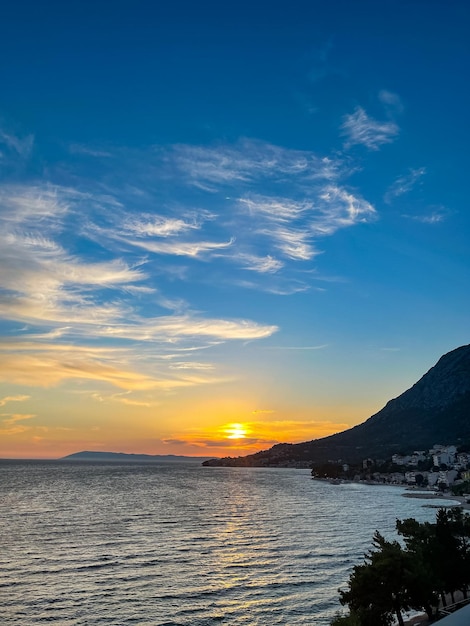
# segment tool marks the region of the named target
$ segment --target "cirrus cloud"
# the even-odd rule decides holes
[[[393,142],[399,133],[399,127],[394,121],[379,121],[369,116],[363,108],[358,105],[352,114],[345,115],[341,127],[341,132],[346,139],[345,146],[348,148],[354,145],[364,145],[370,150],[377,151],[382,145]]]

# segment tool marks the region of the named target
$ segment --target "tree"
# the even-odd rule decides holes
[[[432,607],[437,607],[438,601],[438,594],[444,587],[444,582],[441,575],[442,573],[439,565],[440,554],[436,540],[435,525],[428,523],[418,523],[413,517],[402,521],[397,519],[396,526],[398,534],[403,536],[407,550],[408,563],[407,572],[407,586],[411,608],[417,610],[424,609],[431,621],[434,612]]]
[[[416,485],[418,486],[422,486],[424,482],[424,478],[423,474],[417,473],[415,476]]]
[[[454,602],[454,591],[460,589],[467,598],[467,589],[470,582],[470,516],[464,514],[460,508],[455,507],[449,510],[442,508],[438,510],[435,523],[419,523],[413,519],[408,519],[403,521],[397,520],[397,530],[404,538],[406,546],[416,565],[424,569],[420,579],[420,586],[429,588],[429,602],[432,606],[432,594],[440,593],[444,606],[446,593],[450,593]]]
[[[347,615],[342,615],[340,614],[335,617],[331,623],[331,626],[362,626],[359,615],[356,613],[350,613]]]
[[[439,508],[435,523],[420,523],[413,519],[397,520],[396,527],[405,544],[404,549],[397,541],[387,542],[380,533],[376,532],[373,539],[373,549],[365,555],[364,563],[354,567],[348,582],[348,589],[340,592],[340,602],[349,607],[349,615],[337,616],[331,626],[390,626],[395,615],[399,625],[403,626],[402,611],[412,609],[426,611],[430,621],[436,618],[439,594],[445,606],[445,595],[450,592],[453,602],[455,590],[461,590],[466,598],[470,580],[470,516],[463,513],[460,508],[455,507],[449,510]]]
[[[447,586],[451,588],[451,593],[457,589],[461,590],[466,598],[468,586],[470,582],[470,517],[463,514],[462,509],[454,506],[451,510],[440,509],[436,517],[436,533],[439,541],[446,551],[445,560],[448,578],[446,580]]]
[[[430,569],[426,559],[420,554],[413,554],[409,551],[405,551],[406,564],[404,574],[404,585],[406,589],[407,600],[410,607],[415,610],[424,610],[431,622],[435,615],[434,606],[437,609],[439,597],[435,590],[438,583],[434,570]]]
[[[470,491],[470,481],[466,480],[465,481],[461,483],[456,485],[452,485],[451,489],[452,493],[452,494],[462,496],[469,493]]]
[[[462,589],[467,585],[463,582],[466,577],[464,571],[465,567],[462,558],[462,553],[458,534],[460,526],[458,518],[460,516],[442,508],[438,510],[436,517],[436,524],[434,525],[435,535],[434,541],[435,545],[435,553],[432,565],[439,569],[443,585],[443,592],[450,593],[453,603],[455,602],[454,593],[457,589]]]
[[[400,626],[404,625],[402,611],[410,609],[404,584],[406,564],[406,555],[397,541],[389,542],[377,531],[373,539],[373,550],[366,554],[364,563],[354,567],[348,583],[350,588],[346,591],[340,591],[340,602],[350,608],[350,615],[357,616],[362,626],[389,626],[393,621],[395,615]]]

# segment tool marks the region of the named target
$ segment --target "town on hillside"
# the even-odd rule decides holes
[[[312,477],[319,479],[327,479],[335,482],[348,481],[398,485],[408,485],[436,491],[446,491],[450,490],[456,495],[470,494],[470,446],[465,447],[452,445],[445,446],[437,444],[427,451],[417,451],[407,455],[395,454],[388,460],[376,460],[369,458],[364,459],[361,464],[351,464],[345,463],[340,460],[319,464],[312,464]]]

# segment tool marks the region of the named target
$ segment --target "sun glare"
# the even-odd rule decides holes
[[[228,425],[223,429],[226,434],[226,438],[231,439],[241,439],[245,438],[248,433],[248,429],[245,425],[238,423],[233,423]]]

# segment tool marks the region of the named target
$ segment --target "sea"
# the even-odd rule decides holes
[[[349,483],[337,485],[312,480],[309,470],[288,469],[203,467],[197,463],[167,463],[137,464],[3,460],[0,464],[0,626],[50,624],[61,626],[194,626],[241,625],[327,626],[340,607],[338,588],[345,588],[353,566],[362,562],[376,529],[389,539],[396,539],[395,519],[435,520],[436,509],[429,508],[429,501],[403,497],[403,488]]]

